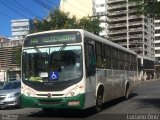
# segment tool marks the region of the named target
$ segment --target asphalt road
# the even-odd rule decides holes
[[[28,108],[22,109],[6,109],[0,110],[0,115],[1,113],[0,119],[3,120],[64,120],[68,119],[70,120],[75,119],[100,120],[124,120],[131,119],[129,120],[138,119],[145,119],[160,120],[160,81],[151,81],[149,82],[145,82],[140,84],[138,89],[134,91],[131,95],[130,99],[126,100],[125,100],[121,98],[104,104],[104,109],[100,113],[96,113],[91,110],[93,109],[88,109],[84,111],[66,110],[55,110],[50,113],[46,113],[44,112],[40,109],[32,109]]]

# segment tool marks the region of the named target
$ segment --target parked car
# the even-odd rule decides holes
[[[21,91],[20,93],[21,89],[20,91],[21,84],[20,80],[14,80],[16,81],[12,81],[5,84],[0,91],[0,105],[1,109],[3,107],[9,107],[14,106],[19,107],[21,106],[20,95]]]
[[[0,82],[0,88],[1,90],[4,84],[4,82]]]

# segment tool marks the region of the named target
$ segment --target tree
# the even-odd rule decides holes
[[[85,17],[79,20],[77,20],[75,16],[69,17],[69,13],[67,12],[63,12],[57,9],[55,10],[50,12],[49,16],[47,20],[45,19],[42,20],[34,19],[34,30],[31,32],[37,32],[49,30],[64,29],[80,29],[78,28],[84,29],[88,31],[98,35],[101,30],[102,32],[102,28],[99,26],[100,22],[100,21],[98,17],[97,18]]]
[[[20,66],[21,64],[21,58],[22,46],[16,46],[18,47],[13,47],[12,50],[13,51],[12,54],[12,63],[16,64]]]
[[[160,18],[160,1],[154,0],[144,0],[144,2],[141,1],[143,0],[129,0],[129,2],[136,3],[137,3],[137,7],[136,5],[137,11],[142,11],[144,14],[145,15],[149,17],[156,18]]]
[[[101,30],[103,29],[99,26],[100,22],[99,17],[98,18],[84,17],[83,18],[79,20],[79,28],[86,30],[93,33],[97,35],[99,35],[99,32],[103,31]]]
[[[61,11],[57,9],[55,10],[50,12],[50,21],[47,21],[50,23],[51,27],[51,28],[47,30],[53,29],[52,30],[61,29],[65,29],[72,28],[70,29],[78,27],[77,23],[76,18],[75,16],[69,17],[69,13],[67,11],[66,13]]]

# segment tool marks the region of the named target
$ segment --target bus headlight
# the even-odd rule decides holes
[[[71,97],[76,96],[82,92],[84,88],[84,86],[76,86],[76,87],[72,89],[72,90],[67,93],[66,97]]]
[[[22,86],[22,92],[21,90],[22,94],[23,94],[27,96],[29,96],[34,97],[35,93],[35,90],[27,86]]]

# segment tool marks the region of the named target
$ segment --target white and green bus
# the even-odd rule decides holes
[[[85,109],[94,106],[96,111],[100,111],[102,108],[102,104],[108,101],[121,97],[127,98],[133,89],[135,85],[137,78],[137,57],[136,53],[121,46],[81,29],[66,29],[64,30],[58,30],[41,32],[27,35],[24,41],[22,51],[22,80],[21,95],[23,108],[24,107],[42,108],[44,110],[50,110],[51,108],[62,109],[66,108],[81,109]]]

